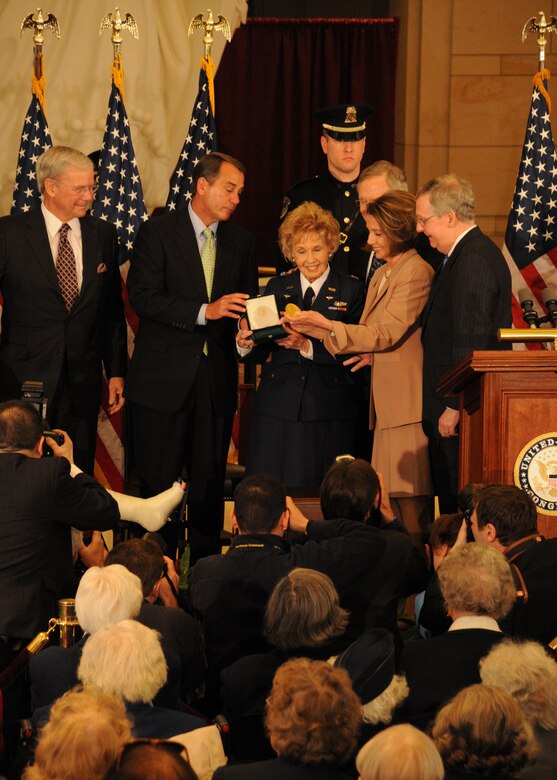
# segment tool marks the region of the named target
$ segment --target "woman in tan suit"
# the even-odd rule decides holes
[[[431,492],[427,440],[422,430],[422,351],[419,318],[427,300],[433,274],[431,266],[422,259],[413,248],[416,235],[415,199],[410,193],[398,191],[383,196],[368,205],[366,219],[370,244],[377,258],[386,262],[376,270],[371,280],[363,313],[358,326],[330,320],[317,312],[301,312],[290,320],[292,327],[300,332],[323,339],[323,344],[332,355],[359,353],[345,362],[354,372],[365,365],[372,365],[370,428],[374,429],[372,464],[381,474],[392,503],[411,534],[417,536],[428,521]]]

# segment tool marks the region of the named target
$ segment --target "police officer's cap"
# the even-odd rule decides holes
[[[365,118],[374,111],[373,106],[366,104],[341,104],[320,109],[315,112],[315,117],[321,122],[323,130],[326,131],[327,135],[337,140],[344,141],[352,141],[359,140],[365,137],[366,131],[366,127]]]

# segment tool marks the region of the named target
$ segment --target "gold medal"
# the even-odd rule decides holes
[[[296,304],[292,303],[288,303],[285,308],[285,315],[288,317],[292,318],[296,316],[300,313],[301,310]]]

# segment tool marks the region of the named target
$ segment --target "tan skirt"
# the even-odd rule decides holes
[[[382,474],[386,490],[390,495],[400,497],[432,495],[433,491],[430,474],[428,447],[428,440],[423,432],[421,423],[413,423],[397,427],[383,429],[375,428],[371,463],[375,470]]]

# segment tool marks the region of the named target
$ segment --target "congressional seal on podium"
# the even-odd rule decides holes
[[[540,435],[528,442],[518,455],[514,465],[514,478],[515,484],[529,494],[534,502],[538,512],[546,515],[557,516],[557,432],[548,432]]]

